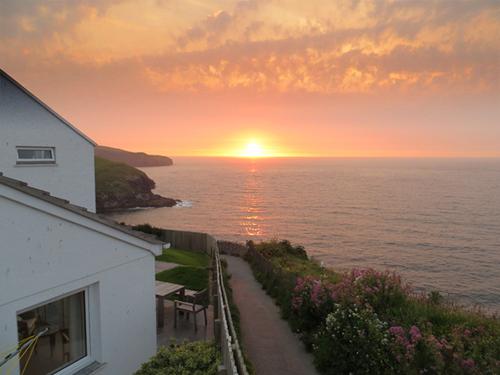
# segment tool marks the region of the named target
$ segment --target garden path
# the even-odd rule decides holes
[[[279,310],[272,299],[263,291],[260,284],[256,281],[248,264],[243,259],[236,257],[221,255],[228,263],[228,272],[231,276],[230,285],[233,290],[234,301],[240,310],[243,339],[243,345],[245,353],[253,363],[256,375],[314,375],[318,374],[313,365],[313,357],[311,353],[307,353],[303,345],[291,331],[286,321],[282,320],[279,315]]]

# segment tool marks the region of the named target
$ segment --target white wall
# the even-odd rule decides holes
[[[132,374],[156,352],[156,334],[154,256],[152,252],[161,253],[161,245],[151,244],[90,219],[0,184],[0,309],[0,348],[10,346],[18,341],[16,316],[18,312],[74,292],[82,288],[88,288],[90,316],[90,337],[91,355],[96,361],[108,363],[98,374]]]
[[[94,156],[93,144],[79,134],[55,116],[30,96],[0,74],[0,171],[6,176],[26,182],[31,186],[48,191],[54,196],[66,199],[77,205],[85,207],[90,211],[95,212],[95,189]],[[16,146],[55,147],[56,164],[30,165],[16,165],[17,155]]]

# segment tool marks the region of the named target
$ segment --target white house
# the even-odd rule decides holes
[[[6,176],[26,182],[31,186],[51,192],[54,196],[63,197],[74,204],[85,207],[90,211],[95,212],[95,194],[94,151],[95,143],[57,114],[2,70],[0,70],[0,170]]]
[[[45,330],[28,360],[29,353],[18,361],[15,357],[0,369],[0,374],[20,375],[27,363],[25,375],[52,374],[132,374],[156,352],[156,333],[154,256],[161,254],[162,242],[103,218],[92,212],[95,206],[86,189],[94,192],[93,143],[45,106],[1,71],[2,81],[0,152],[0,168],[5,168],[8,173],[0,175],[0,353],[16,346],[19,341]],[[24,116],[24,104],[28,107],[32,117]],[[22,140],[23,134],[27,134],[27,141]],[[23,121],[16,116],[16,108]],[[18,126],[30,131],[19,131]],[[46,131],[54,136],[47,138]],[[3,89],[9,87],[5,96]],[[93,183],[90,189],[88,179]]]

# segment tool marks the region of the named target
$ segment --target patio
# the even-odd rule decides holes
[[[177,320],[177,328],[174,328],[174,301],[164,300],[164,327],[157,327],[157,348],[163,345],[164,346],[169,347],[170,343],[170,337],[175,337],[180,345],[184,339],[188,339],[190,342],[201,341],[209,341],[214,337],[213,316],[213,305],[210,305],[207,310],[207,324],[205,327],[203,313],[197,314],[196,316],[198,320],[198,329],[195,333],[192,313],[188,319],[184,316],[179,316]]]
[[[196,315],[198,322],[198,329],[196,333],[192,316],[187,320],[185,316],[179,316],[177,320],[177,328],[174,328],[174,302],[166,299],[164,301],[164,325],[157,327],[157,349],[161,346],[169,347],[171,337],[176,338],[178,344],[181,344],[184,339],[188,339],[190,342],[201,341],[209,341],[214,337],[213,316],[213,305],[209,305],[207,309],[207,325],[204,324],[204,318],[202,313]],[[158,262],[155,262],[155,273],[178,266],[176,263]]]

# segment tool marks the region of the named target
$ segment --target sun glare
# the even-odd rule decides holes
[[[262,149],[262,147],[254,142],[248,144],[246,148],[242,152],[242,156],[245,157],[262,157],[267,156],[265,150]]]

